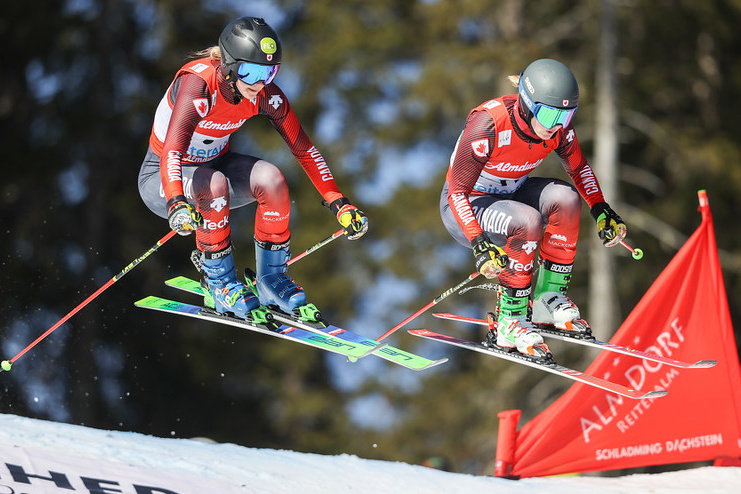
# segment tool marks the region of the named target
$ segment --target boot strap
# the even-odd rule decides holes
[[[264,241],[260,240],[255,237],[255,242],[258,246],[264,250],[271,251],[276,251],[285,249],[289,247],[290,242],[290,238],[284,242],[276,243],[268,241]]]
[[[514,288],[499,284],[499,288],[502,294],[514,298],[518,298],[529,297],[532,291],[532,286],[528,285],[527,287],[521,288]]]
[[[202,255],[204,259],[217,260],[227,256],[231,254],[233,249],[231,242],[226,248],[219,251],[202,251]]]

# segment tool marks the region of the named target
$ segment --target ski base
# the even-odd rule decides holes
[[[638,350],[622,346],[599,340],[593,337],[572,336],[565,334],[557,329],[552,327],[539,326],[538,330],[543,336],[560,340],[573,342],[582,345],[596,348],[639,358],[679,368],[690,369],[711,368],[717,364],[717,360],[700,360],[694,363],[681,361],[667,357]],[[435,313],[432,315],[439,318],[488,326],[487,321],[482,319],[462,316],[448,313]]]
[[[519,354],[498,349],[494,347],[488,347],[483,344],[433,332],[425,329],[415,329],[407,331],[413,335],[475,351],[539,369],[616,394],[633,399],[657,398],[667,395],[666,390],[661,389],[645,392],[631,388],[554,363],[541,363]]]
[[[424,370],[446,362],[447,358],[433,360],[391,346],[384,342],[379,343],[375,340],[329,324],[322,320],[316,321],[302,320],[300,315],[294,315],[285,313],[272,307],[267,307],[276,321],[317,334],[331,337],[354,344],[364,346],[370,349],[370,353],[396,364],[417,371]],[[165,281],[166,285],[197,295],[203,296],[202,288],[199,282],[183,276],[179,276]]]

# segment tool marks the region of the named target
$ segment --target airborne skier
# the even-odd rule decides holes
[[[472,247],[477,269],[488,278],[499,277],[494,318],[487,336],[487,344],[537,358],[548,357],[548,352],[537,326],[554,327],[570,334],[591,332],[577,307],[566,295],[576,251],[582,197],[586,201],[596,222],[599,236],[607,247],[617,246],[626,234],[626,225],[605,201],[599,183],[580,148],[571,122],[579,103],[578,83],[572,73],[563,63],[550,59],[540,59],[533,62],[518,76],[509,76],[512,83],[518,87],[518,94],[505,95],[482,103],[470,112],[453,151],[440,202],[441,215],[448,232],[462,245]],[[576,187],[558,179],[527,176],[554,150]],[[534,285],[532,279],[539,247],[539,268]]]
[[[245,121],[259,114],[268,117],[346,232],[349,239],[360,238],[368,229],[368,219],[340,192],[324,159],[305,133],[285,95],[273,81],[280,67],[282,48],[276,32],[261,18],[243,17],[230,22],[221,33],[218,44],[199,53],[200,58],[190,61],[179,69],[157,109],[147,152],[139,173],[139,190],[144,203],[158,216],[168,219],[171,228],[184,236],[194,232],[206,289],[205,304],[221,313],[232,313],[244,319],[261,305],[273,305],[288,313],[306,305],[306,293],[286,274],[290,237],[289,226],[290,200],[285,178],[276,165],[256,157],[229,150],[229,138]],[[257,296],[237,277],[232,250],[229,210],[257,201],[254,239],[256,256]]]

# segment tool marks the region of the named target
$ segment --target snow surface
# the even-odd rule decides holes
[[[198,479],[199,486],[212,482],[218,490],[198,488],[193,492],[223,492],[226,483],[229,492],[270,494],[275,493],[323,494],[328,492],[361,494],[392,493],[427,494],[516,493],[583,494],[642,493],[738,493],[741,485],[741,467],[705,467],[659,474],[639,474],[622,477],[573,477],[531,478],[517,481],[488,477],[451,473],[406,463],[363,459],[353,455],[328,456],[287,451],[248,448],[231,444],[215,444],[189,439],[160,438],[129,432],[103,431],[85,427],[0,414],[0,450],[39,452],[51,458],[72,458],[83,463],[104,461],[120,468],[139,468],[178,478]]]

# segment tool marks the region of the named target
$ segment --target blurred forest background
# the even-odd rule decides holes
[[[332,323],[375,338],[473,271],[473,255],[450,239],[438,216],[438,199],[450,153],[469,110],[484,100],[513,91],[506,78],[539,57],[557,58],[572,68],[580,84],[581,98],[575,125],[586,156],[594,156],[598,119],[609,103],[598,98],[604,6],[613,5],[616,41],[613,67],[617,101],[618,176],[607,199],[629,226],[628,242],[646,252],[642,262],[633,261],[624,248],[609,249],[602,279],[615,288],[615,326],[594,329],[608,339],[700,221],[696,190],[707,189],[737,338],[741,311],[741,232],[738,227],[741,210],[741,62],[741,2],[734,0],[521,1],[517,0],[232,0],[43,0],[32,5],[8,1],[0,12],[0,39],[7,52],[0,75],[0,135],[4,151],[0,197],[3,233],[0,251],[2,359],[13,356],[168,232],[167,223],[146,209],[137,192],[137,174],[147,146],[154,110],[176,71],[193,51],[213,45],[226,22],[243,15],[262,16],[280,33],[284,62],[277,78],[314,143],[323,152],[343,192],[370,217],[370,233],[357,242],[337,240],[291,267],[291,272]],[[136,309],[132,303],[146,295],[179,296],[162,281],[176,274],[196,275],[188,258],[194,239],[176,237],[17,362],[11,373],[0,374],[0,412],[167,437],[204,437],[243,445],[421,463],[430,456],[446,457],[455,471],[478,474],[493,473],[498,411],[521,407],[524,422],[540,412],[569,387],[570,381],[522,367],[420,341],[400,331],[389,339],[392,345],[451,362],[419,374],[371,357],[354,364],[324,352],[239,330]],[[278,164],[289,179],[293,201],[292,248],[296,254],[329,235],[339,227],[268,120],[255,118],[234,136],[232,147]],[[570,294],[589,321],[605,308],[589,303],[590,272],[603,273],[591,264],[596,229],[585,206],[576,273]],[[253,205],[234,212],[232,222],[238,264],[252,266]],[[448,298],[437,308],[475,316],[492,307],[490,292],[475,290]],[[437,320],[427,313],[410,324],[471,338],[481,338],[481,329]],[[553,345],[560,363],[583,369],[595,354],[578,347]],[[539,175],[566,177],[558,160],[552,156],[535,172]]]

